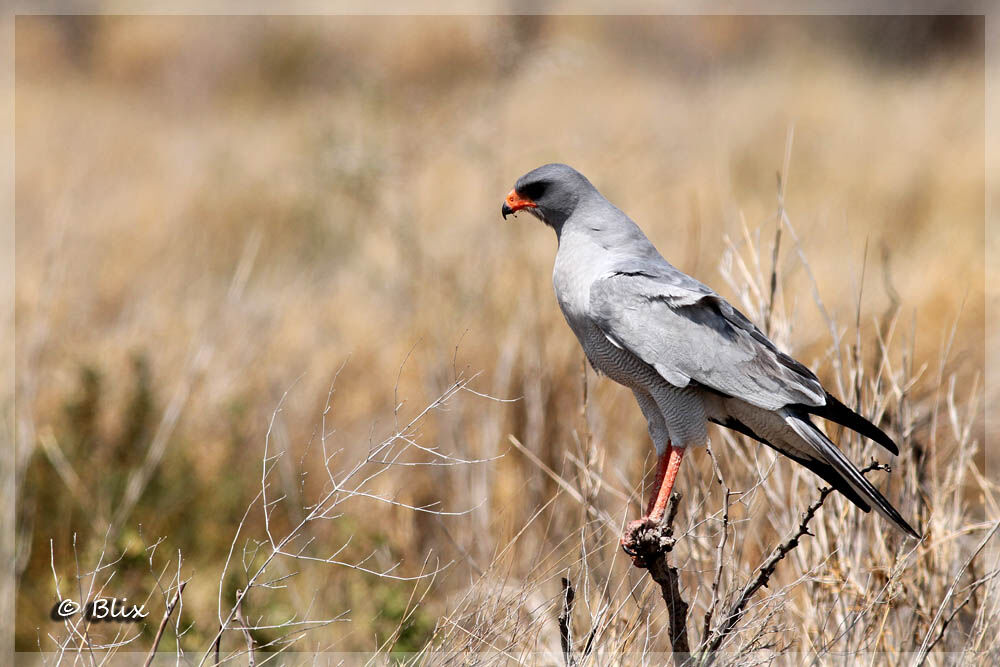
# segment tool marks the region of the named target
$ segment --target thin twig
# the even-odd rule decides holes
[[[732,492],[722,479],[721,472],[713,452],[709,447],[708,451],[711,457],[717,480],[724,492],[724,498],[722,524],[722,533],[717,548],[716,571],[712,586],[712,597],[711,602],[705,614],[704,623],[703,637],[708,637],[710,632],[712,618],[720,602],[719,593],[724,565],[724,554],[729,532],[729,503]]]
[[[573,653],[573,644],[571,624],[573,607],[575,598],[575,592],[569,577],[562,577],[563,595],[563,604],[558,619],[560,642],[566,667],[574,667],[576,663]]]
[[[947,591],[945,596],[940,605],[930,626],[931,630],[937,624],[943,613],[946,605],[952,598],[962,575],[974,560],[982,551],[991,538],[1000,530],[1000,521],[996,521],[990,532],[985,536],[969,557],[959,569]],[[968,599],[962,603],[942,625],[939,635],[931,642],[930,637],[930,631],[925,637],[914,665],[918,666],[924,662],[932,647],[941,639],[948,624],[957,611],[968,602]]]
[[[239,598],[236,608],[236,619],[247,643],[248,667],[254,667],[255,663],[254,650],[254,641],[245,620],[242,610],[242,604],[245,596]]]
[[[790,126],[787,133],[784,158],[781,172],[777,174],[778,194],[778,208],[776,216],[776,225],[774,242],[772,252],[772,269],[770,275],[769,296],[765,314],[765,332],[769,337],[771,334],[772,318],[775,306],[775,299],[778,283],[777,279],[782,227],[782,222],[785,215],[785,197],[791,153],[794,137],[794,126]]]
[[[833,491],[833,487],[825,487],[820,490],[820,495],[806,510],[795,533],[789,538],[774,549],[770,555],[759,568],[755,577],[745,585],[737,599],[731,607],[722,624],[704,641],[703,664],[707,666],[713,663],[718,650],[726,639],[732,634],[735,627],[745,613],[746,607],[753,595],[762,588],[766,587],[779,562],[799,545],[799,539],[806,535],[812,535],[808,529],[808,524]],[[861,470],[862,474],[878,469],[883,470],[890,469],[885,465],[874,461]]]
[[[619,525],[607,513],[591,504],[580,492],[543,462],[540,458],[526,447],[512,434],[508,434],[508,440],[532,462],[561,487],[576,502],[584,506],[589,515],[603,523],[606,527],[617,529]]]
[[[143,667],[149,667],[152,663],[166,627],[173,612],[181,599],[184,588],[186,588],[187,580],[180,582],[177,592],[166,608],[155,636],[150,650]]]

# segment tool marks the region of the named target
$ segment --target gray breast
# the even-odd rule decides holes
[[[607,252],[593,243],[591,239],[563,235],[553,273],[553,284],[560,307],[568,323],[580,342],[588,359],[596,371],[633,390],[648,395],[662,414],[673,446],[703,445],[707,443],[706,416],[702,389],[692,386],[681,388],[670,384],[651,366],[627,350],[611,342],[588,315],[590,286],[598,276],[606,272]]]
[[[672,444],[681,447],[703,445],[707,443],[706,414],[703,391],[695,386],[680,388],[672,385],[659,375],[655,369],[634,355],[611,342],[597,326],[587,321],[569,321],[570,325],[576,334],[591,364],[598,372],[635,391],[646,394],[654,401],[662,415]]]
[[[571,327],[579,339],[588,359],[596,371],[623,385],[633,389],[648,390],[651,386],[665,382],[654,369],[630,352],[619,347],[612,343],[597,326],[590,322],[570,322]]]

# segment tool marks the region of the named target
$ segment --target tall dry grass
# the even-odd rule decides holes
[[[902,454],[876,481],[927,536],[918,546],[831,497],[722,649],[730,662],[863,655],[897,664],[927,661],[984,660],[998,628],[994,549],[970,560],[997,515],[995,486],[985,477],[983,360],[983,68],[976,47],[892,59],[857,37],[878,24],[834,19],[508,17],[228,18],[17,18],[16,328],[18,531],[17,649],[53,650],[74,633],[47,619],[58,591],[101,563],[111,591],[137,599],[149,594],[154,618],[188,581],[158,647],[202,657],[218,635],[220,604],[245,618],[223,633],[219,652],[245,659],[245,625],[257,650],[274,649],[293,618],[340,619],[308,633],[294,648],[464,657],[559,662],[563,576],[576,588],[574,659],[647,662],[669,648],[657,590],[618,552],[618,530],[637,511],[651,458],[645,425],[628,392],[588,374],[548,286],[554,242],[539,224],[498,222],[501,197],[520,173],[551,159],[573,163],[641,224],[670,261],[719,289],[849,402],[877,420],[899,441]],[[674,563],[680,569],[695,647],[709,606],[723,606],[776,544],[794,531],[818,484],[808,472],[728,433],[712,431],[713,449],[685,461]],[[349,471],[463,376],[471,389],[506,402],[463,392],[425,417],[412,441],[469,464],[388,467],[371,481],[370,497],[352,497],[335,519],[312,522],[301,533],[327,557],[348,542],[335,563],[272,561],[284,588],[245,589],[269,537],[295,530],[333,483],[322,470]],[[135,637],[118,651],[147,650],[159,628],[91,626],[94,642]],[[266,525],[259,503],[264,442],[276,453],[264,481],[282,490]],[[833,433],[859,464],[875,453],[868,442]],[[779,225],[775,174],[783,172],[785,222]],[[241,567],[223,566],[232,547]],[[732,492],[723,529],[724,487]]]

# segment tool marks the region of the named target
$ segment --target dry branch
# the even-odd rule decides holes
[[[155,636],[150,650],[144,663],[144,667],[149,667],[154,660],[157,649],[173,611],[180,601],[183,591],[187,584],[187,581],[181,581],[178,587],[178,590],[174,597],[169,603],[166,608]]]
[[[560,641],[564,660],[564,664],[568,667],[573,667],[576,663],[573,654],[573,646],[571,624],[572,614],[575,597],[575,592],[571,582],[567,577],[562,577],[563,595],[563,604],[558,618]]]
[[[236,615],[236,619],[239,624],[239,628],[242,632],[247,645],[248,667],[254,667],[255,663],[254,646],[254,641],[244,617],[242,609],[242,603],[246,596],[242,596],[237,604]]]
[[[833,491],[832,487],[825,487],[820,490],[820,495],[805,511],[798,527],[793,535],[774,549],[770,555],[758,569],[756,576],[746,584],[726,615],[725,620],[703,642],[703,664],[710,665],[715,659],[716,652],[733,632],[736,625],[744,615],[747,605],[754,594],[767,585],[779,562],[798,546],[801,537],[813,534],[808,531],[808,525],[822,505]],[[874,461],[861,470],[862,474],[878,469],[889,471],[889,466]]]
[[[688,605],[681,596],[677,569],[669,565],[667,557],[675,543],[673,536],[673,523],[678,509],[681,496],[679,493],[672,493],[663,521],[655,527],[638,531],[636,535],[634,563],[637,567],[646,569],[659,587],[668,612],[671,645],[674,653],[674,664],[681,665],[686,661],[690,652],[687,630]]]

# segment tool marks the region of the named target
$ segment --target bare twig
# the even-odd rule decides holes
[[[991,531],[987,534],[957,572],[940,605],[930,626],[932,630],[943,615],[945,606],[953,597],[961,576],[966,572],[973,561],[982,551],[991,538],[1000,530],[1000,521],[996,521]],[[941,638],[954,615],[968,602],[968,598],[960,604],[944,622],[936,638],[931,640],[929,630],[922,643],[917,659],[913,664],[919,666],[924,662],[931,649]],[[970,590],[970,595],[974,592]]]
[[[393,573],[401,562],[376,569],[364,566],[366,562],[376,556],[375,551],[355,563],[339,559],[351,542],[350,537],[329,555],[312,555],[306,552],[314,542],[314,536],[302,543],[302,532],[309,523],[338,518],[337,508],[348,499],[368,499],[393,506],[439,516],[454,516],[467,514],[476,508],[454,512],[434,509],[437,503],[418,506],[381,496],[370,489],[370,484],[393,466],[402,463],[398,460],[407,452],[418,451],[450,463],[475,463],[443,454],[434,447],[427,447],[417,443],[418,425],[432,411],[446,407],[449,401],[471,381],[460,377],[405,424],[399,420],[400,403],[396,395],[393,433],[380,442],[371,444],[367,456],[338,476],[329,469],[330,456],[324,445],[323,454],[329,484],[316,502],[305,506],[306,511],[282,537],[274,532],[272,514],[287,498],[283,495],[275,498],[269,492],[271,474],[285,451],[271,452],[270,439],[277,416],[285,402],[288,392],[283,395],[272,417],[264,440],[259,493],[249,506],[234,535],[219,584],[218,608],[220,628],[198,664],[206,664],[214,651],[217,662],[221,637],[226,631],[237,627],[234,621],[238,621],[240,630],[268,627],[283,628],[305,625],[316,627],[334,622],[340,618],[298,621],[292,619],[277,625],[249,627],[238,618],[243,600],[252,588],[271,588],[283,578],[265,578],[265,574],[275,560],[288,559],[342,566],[357,571],[396,581],[413,581],[430,580],[452,564],[437,565],[431,572],[423,570],[417,576],[404,576]],[[250,511],[259,499],[263,511],[265,539],[254,547],[254,557],[244,563],[256,561],[256,550],[263,545],[262,560],[248,571],[245,587],[237,591],[234,603],[224,612],[222,602],[225,574],[228,570],[237,541]],[[320,439],[322,444],[328,428],[323,420]],[[330,390],[324,415],[329,414]]]
[[[573,607],[575,598],[575,592],[569,577],[562,577],[563,595],[563,604],[558,619],[560,642],[563,654],[564,664],[568,667],[573,667],[576,663],[573,653],[573,642],[571,624]]]
[[[245,596],[239,598],[236,609],[236,619],[239,623],[239,627],[243,634],[247,645],[248,667],[254,667],[255,663],[254,650],[254,641],[246,622],[242,610],[242,604]]]
[[[775,306],[775,300],[778,284],[778,263],[780,251],[782,226],[782,221],[785,215],[785,198],[791,152],[794,138],[794,126],[790,126],[787,133],[785,151],[782,170],[777,176],[778,194],[778,208],[776,216],[776,225],[774,241],[772,252],[772,266],[769,285],[769,295],[765,315],[765,333],[771,336],[772,319]]]
[[[752,596],[762,588],[766,587],[779,562],[798,546],[801,537],[813,534],[808,531],[808,524],[833,491],[833,487],[825,487],[820,490],[820,495],[806,510],[795,533],[772,551],[770,555],[758,569],[756,576],[745,585],[720,626],[704,640],[703,665],[711,665],[714,661],[716,652],[732,633],[736,625],[741,619]],[[888,466],[874,461],[861,470],[862,474],[878,469],[889,470]]]
[[[180,582],[177,592],[166,608],[155,636],[150,650],[143,667],[149,667],[155,658],[156,652],[170,618],[175,608],[181,599],[183,591],[187,584],[187,580]]]
[[[731,490],[724,482],[721,475],[721,471],[710,447],[708,451],[711,457],[717,481],[724,491],[724,500],[721,535],[717,548],[716,571],[712,586],[712,597],[711,602],[705,614],[704,623],[703,637],[709,636],[712,618],[720,602],[719,593],[724,565],[724,554],[729,532],[729,513]]]
[[[596,507],[585,499],[581,493],[548,466],[535,454],[526,447],[512,434],[508,434],[508,440],[532,462],[557,483],[571,497],[577,502],[585,507],[589,515],[600,521],[610,528],[617,529],[618,525],[607,513]]]

